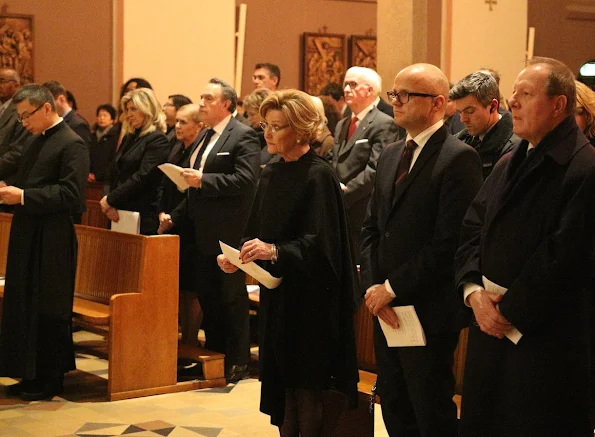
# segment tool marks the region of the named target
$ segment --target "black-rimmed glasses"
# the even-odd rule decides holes
[[[411,96],[425,97],[429,97],[433,98],[438,96],[438,95],[423,93],[412,92],[402,91],[398,92],[392,91],[388,91],[387,96],[390,103],[392,103],[397,99],[401,104],[405,104],[409,102]]]
[[[41,109],[44,105],[43,103],[41,106],[40,106],[30,113],[28,113],[26,112],[20,115],[17,115],[17,119],[20,123],[24,123],[27,120],[33,115]]]
[[[264,122],[260,121],[262,122],[259,122],[259,126],[265,131],[268,129],[269,129],[274,133],[276,133],[290,126],[289,124],[282,126],[269,125],[268,123]]]

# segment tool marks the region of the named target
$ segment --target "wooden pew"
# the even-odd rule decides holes
[[[109,222],[107,218],[102,212],[99,202],[104,194],[104,187],[103,183],[87,183],[86,192],[86,202],[87,210],[82,215],[81,224],[106,229]]]
[[[73,309],[73,320],[86,328],[108,329],[108,397],[110,401],[217,386],[225,386],[223,363],[224,355],[207,352],[201,353],[199,359],[203,364],[204,373],[211,379],[177,383],[178,329],[178,287],[179,237],[171,235],[163,236],[147,236],[123,234],[103,229],[75,225],[79,246]],[[5,273],[8,242],[12,215],[0,214],[0,275]]]

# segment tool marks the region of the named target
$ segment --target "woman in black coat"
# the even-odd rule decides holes
[[[169,150],[168,142],[164,133],[166,128],[165,117],[157,100],[152,90],[145,88],[138,88],[125,95],[120,103],[126,117],[122,128],[124,137],[115,157],[109,194],[101,199],[100,203],[103,213],[111,220],[116,222],[120,219],[117,210],[135,211],[140,213],[140,233],[146,235],[156,234],[159,224],[158,216],[159,202],[159,186],[161,181],[162,173],[157,167],[166,161]]]
[[[269,152],[280,155],[280,161],[267,165],[263,171],[240,253],[243,264],[256,261],[274,276],[284,278],[276,289],[268,289],[261,284],[259,322],[259,377],[262,382],[260,410],[271,416],[271,423],[280,427],[281,436],[319,436],[324,428],[337,419],[323,400],[329,398],[329,390],[336,390],[352,403],[356,401],[358,376],[353,322],[354,306],[355,267],[352,257],[341,188],[331,167],[311,149],[310,144],[316,139],[321,119],[309,95],[298,90],[283,90],[271,94],[261,105],[262,124]],[[217,261],[224,272],[231,273],[238,269],[221,254]]]
[[[111,104],[103,104],[98,106],[96,113],[96,121],[91,139],[90,150],[91,167],[88,182],[102,182],[109,181],[109,174],[112,162],[116,153],[120,132],[120,124],[116,123],[117,115],[116,110]]]

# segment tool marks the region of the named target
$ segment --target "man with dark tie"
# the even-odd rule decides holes
[[[21,378],[21,382],[8,388],[8,393],[29,401],[50,398],[62,391],[64,373],[75,369],[75,362],[71,326],[77,253],[77,239],[71,216],[84,196],[83,188],[89,172],[89,158],[82,141],[56,113],[52,96],[46,88],[38,85],[26,85],[14,95],[19,120],[34,137],[24,148],[19,161],[11,168],[16,174],[13,185],[0,187],[0,199],[4,204],[15,205],[10,233],[0,335],[0,375]],[[0,179],[7,174],[2,170]]]
[[[462,402],[461,436],[592,436],[593,428],[589,422],[589,384],[590,294],[586,286],[592,272],[595,209],[595,151],[577,126],[574,117],[576,98],[574,76],[571,70],[559,61],[548,58],[534,58],[517,77],[510,100],[514,130],[523,140],[514,150],[499,161],[466,214],[455,262],[459,298],[472,308]]]
[[[490,174],[494,166],[501,156],[510,151],[522,140],[513,131],[512,115],[508,112],[498,113],[500,93],[497,82],[491,75],[481,72],[476,72],[467,76],[452,87],[449,94],[450,99],[455,103],[456,109],[460,115],[460,119],[466,127],[455,136],[475,148],[478,152],[482,161],[484,180]]]
[[[443,120],[449,86],[447,78],[439,68],[428,64],[414,64],[401,71],[396,77],[392,91],[388,93],[394,107],[395,122],[407,129],[407,138],[387,146],[379,157],[374,188],[362,232],[362,260],[361,281],[366,290],[365,303],[374,317],[374,339],[378,376],[377,384],[385,424],[390,437],[453,437],[457,435],[457,408],[452,399],[454,394],[453,357],[460,331],[466,322],[464,307],[455,294],[453,268],[453,260],[463,216],[482,183],[480,159],[475,150],[447,133]],[[398,330],[399,321],[392,307],[413,304],[425,333],[427,346],[413,347],[389,347],[379,323],[378,317]]]
[[[211,79],[202,92],[200,99],[199,119],[208,127],[200,133],[196,147],[190,152],[190,168],[184,169],[183,176],[190,186],[186,198],[171,214],[171,224],[181,223],[185,216],[194,222],[196,242],[199,251],[196,277],[200,281],[197,285],[198,297],[204,313],[203,324],[205,332],[207,349],[226,354],[225,363],[227,381],[234,383],[249,376],[247,369],[249,358],[249,304],[245,286],[245,274],[241,271],[228,275],[222,272],[217,263],[217,255],[221,253],[219,240],[238,248],[247,221],[255,192],[260,160],[260,145],[255,131],[232,117],[237,101],[236,91],[227,83],[219,79]]]
[[[359,67],[351,67],[346,73],[344,83],[345,101],[352,112],[353,116],[339,121],[336,127],[334,136],[335,140],[331,155],[332,165],[336,172],[344,192],[344,200],[349,222],[352,241],[356,262],[359,263],[360,233],[374,182],[377,160],[382,150],[387,144],[395,139],[397,129],[392,118],[380,111],[376,105],[379,100],[379,94],[381,90],[381,80],[378,74],[369,68]]]

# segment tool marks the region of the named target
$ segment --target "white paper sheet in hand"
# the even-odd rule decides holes
[[[491,281],[483,275],[482,278],[484,284],[485,290],[499,294],[504,295],[508,291],[506,288],[499,285]],[[519,342],[523,335],[516,327],[512,327],[505,335],[508,339],[516,345]]]
[[[158,166],[158,167],[168,178],[174,182],[180,191],[184,191],[190,187],[181,174],[184,170],[183,168],[173,164],[169,163],[165,163]]]
[[[233,264],[254,278],[259,282],[269,289],[273,289],[280,285],[282,278],[273,277],[270,273],[253,262],[251,262],[243,265],[239,257],[239,250],[236,249],[220,241],[219,242],[223,255]]]
[[[410,306],[394,307],[392,308],[396,314],[399,320],[399,328],[396,330],[379,318],[380,325],[387,341],[387,346],[392,347],[425,346],[426,342],[425,334],[416,312],[414,306]]]
[[[140,234],[140,216],[139,212],[130,211],[122,210],[117,210],[119,217],[119,221],[117,222],[111,221],[111,230],[118,232],[132,234]]]

